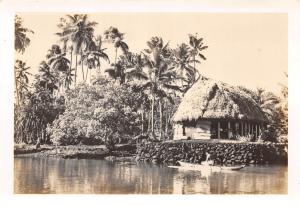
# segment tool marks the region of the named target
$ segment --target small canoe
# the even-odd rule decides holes
[[[233,166],[221,166],[209,165],[195,164],[184,162],[179,161],[177,162],[181,165],[179,166],[185,167],[190,169],[199,170],[204,170],[221,171],[228,171],[226,170],[232,171],[236,171],[241,169],[245,167],[245,165]]]

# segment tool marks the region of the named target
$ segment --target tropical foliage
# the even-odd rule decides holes
[[[103,78],[92,85],[80,85],[74,89],[70,90],[66,95],[66,111],[56,119],[51,126],[48,127],[48,131],[53,142],[62,145],[83,143],[87,144],[101,141],[104,143],[119,143],[130,140],[133,137],[141,133],[141,117],[138,111],[140,103],[143,98],[139,92],[135,90],[134,86],[124,84],[122,85],[116,84]]]
[[[36,143],[52,143],[60,145],[79,144],[96,144],[105,143],[112,148],[117,143],[127,142],[137,135],[146,134],[152,139],[166,140],[172,138],[171,119],[177,108],[182,96],[201,76],[200,65],[206,58],[203,53],[208,47],[204,44],[204,40],[196,34],[187,36],[187,42],[178,44],[176,48],[172,47],[160,37],[151,37],[145,44],[145,49],[136,53],[131,52],[125,40],[125,34],[115,27],[111,26],[101,34],[95,34],[95,28],[98,23],[90,20],[87,14],[75,14],[62,17],[58,23],[58,30],[56,34],[58,38],[58,43],[52,45],[38,67],[38,73],[31,75],[30,70],[25,61],[17,60],[15,64],[16,89],[15,120],[15,142]],[[264,111],[270,122],[268,140],[275,141],[274,138],[287,133],[287,88],[283,87],[283,97],[280,98],[262,89],[255,91],[247,90]],[[33,31],[23,27],[21,18],[16,15],[15,24],[15,50],[22,54],[31,42],[28,36]],[[115,52],[111,55],[107,53],[107,47],[111,47]],[[108,68],[103,68],[104,62],[111,64]],[[96,76],[91,75],[96,71]]]
[[[282,97],[277,96],[273,93],[266,90],[262,88],[258,88],[252,91],[243,87],[239,87],[252,96],[252,97],[260,107],[268,119],[268,123],[266,127],[266,130],[264,134],[264,141],[281,142],[287,142],[288,124],[288,116],[287,109],[288,111],[287,102],[287,86],[282,84]]]
[[[16,15],[15,18],[15,50],[20,53],[24,53],[25,49],[29,46],[30,42],[30,40],[28,36],[29,33],[34,33],[33,31],[29,29],[24,27],[23,25],[23,21],[20,17]]]
[[[26,66],[26,63],[20,60],[16,60],[14,68],[15,74],[15,87],[16,93],[15,93],[18,107],[20,105],[20,101],[23,101],[24,95],[24,93],[28,91],[29,89],[29,76],[33,75],[28,71],[31,68]]]

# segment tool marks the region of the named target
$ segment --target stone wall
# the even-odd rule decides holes
[[[206,152],[210,153],[212,158],[216,164],[223,165],[250,164],[287,164],[287,145],[283,144],[267,143],[226,143],[203,141],[196,141],[193,140],[189,141],[178,141],[168,142],[146,143],[140,144],[137,148],[136,161],[145,161],[157,163],[172,163],[174,164],[178,161],[182,161],[194,163],[199,163],[205,160]]]

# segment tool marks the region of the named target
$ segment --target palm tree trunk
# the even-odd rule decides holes
[[[115,67],[116,69],[117,56],[117,52],[118,48],[116,46],[115,51]]]
[[[164,136],[163,131],[163,110],[162,103],[162,99],[159,99],[159,103],[160,117],[160,140],[163,140]]]
[[[194,55],[194,66],[195,74],[193,82],[194,84],[197,78],[196,77],[197,72],[196,74],[196,69],[195,64],[196,66],[195,58],[196,60],[196,55]]]
[[[166,103],[165,109],[166,107],[165,114],[166,119],[165,128],[165,134],[168,138],[168,128],[169,120],[168,122],[169,117],[168,119],[169,115],[169,113],[168,108]]]
[[[87,66],[86,71],[85,78],[84,82],[87,82],[88,74],[89,70]]]
[[[75,57],[75,80],[74,78],[75,82],[75,86],[76,86],[77,72],[77,58],[78,54],[76,52]]]
[[[89,74],[89,84],[91,84],[91,77],[92,69]]]
[[[85,81],[84,73],[83,62],[83,53],[81,49],[81,62],[82,76],[84,83]]]
[[[96,78],[99,78],[101,74],[100,68],[100,64],[98,67],[98,70],[96,72]]]
[[[144,109],[143,104],[142,102],[141,109],[141,114],[142,112],[141,117],[142,120],[140,121],[142,121],[141,126],[142,135],[144,132]]]
[[[71,49],[70,63],[70,72],[72,68],[72,60],[73,54],[73,50]]]
[[[16,92],[17,106],[20,106],[19,93],[17,81],[16,76],[16,72],[15,75],[15,86],[16,90],[15,88]]]
[[[151,130],[151,110],[149,110],[148,115],[148,134]]]
[[[154,95],[152,95],[151,111],[151,133],[154,133],[154,103],[155,105]]]

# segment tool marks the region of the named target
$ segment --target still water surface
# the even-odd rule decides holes
[[[46,193],[114,194],[287,194],[287,166],[253,166],[247,167],[239,171],[227,172],[218,172],[184,171],[163,166],[154,165],[143,163],[119,163],[102,160],[98,160],[84,159],[80,160],[72,159],[38,158],[34,157],[18,157],[14,159],[14,189],[15,193],[31,193],[35,194]]]

